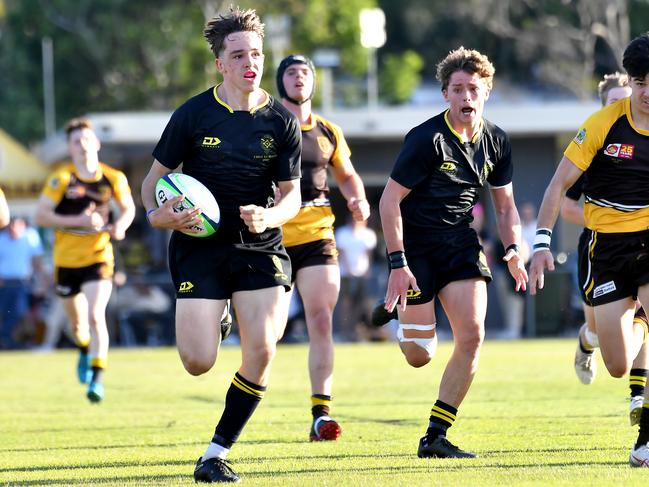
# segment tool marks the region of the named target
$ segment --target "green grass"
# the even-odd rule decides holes
[[[637,434],[628,424],[628,381],[610,379],[600,363],[600,375],[591,387],[577,382],[572,366],[574,340],[541,340],[485,343],[479,372],[449,436],[454,443],[480,454],[475,461],[420,459],[416,456],[417,441],[425,430],[443,367],[451,351],[451,344],[441,342],[437,357],[426,368],[408,368],[395,343],[337,346],[334,415],[344,427],[343,437],[336,443],[309,443],[310,408],[305,346],[281,346],[275,362],[268,393],[229,457],[246,485],[282,486],[467,485],[649,485],[649,471],[628,467],[629,449]],[[197,379],[185,373],[174,349],[112,350],[106,378],[107,399],[100,405],[89,405],[74,373],[76,355],[71,350],[45,355],[27,353],[0,353],[0,485],[191,485],[193,465],[210,439],[222,408],[225,393],[239,362],[239,347],[224,347],[213,371]]]

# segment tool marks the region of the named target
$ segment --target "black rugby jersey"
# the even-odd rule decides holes
[[[432,230],[445,230],[468,226],[473,219],[471,212],[478,198],[478,189],[488,182],[495,187],[505,186],[511,182],[513,169],[511,158],[511,147],[509,139],[505,132],[493,124],[483,119],[483,126],[470,142],[464,143],[458,133],[451,126],[445,111],[414,128],[407,134],[402,148],[391,174],[392,179],[412,191],[400,203],[405,236],[430,235]]]
[[[642,231],[649,229],[649,131],[635,127],[630,112],[630,98],[625,98],[602,109],[589,117],[566,149],[564,155],[585,173],[583,193],[585,197],[584,214],[587,228],[604,233],[621,233]]]
[[[263,207],[273,206],[274,196],[273,183],[300,178],[301,133],[298,121],[290,112],[268,94],[266,102],[250,111],[235,111],[218,97],[216,86],[186,101],[173,114],[153,152],[153,156],[162,164],[172,170],[183,164],[182,171],[203,183],[214,195],[221,211],[221,223],[213,238],[235,243],[244,240],[265,240],[281,234],[281,229],[269,229],[259,235],[250,234],[240,216],[239,206],[253,204]]]
[[[583,173],[575,182],[566,192],[565,196],[571,200],[578,201],[583,193],[583,186],[585,177]]]

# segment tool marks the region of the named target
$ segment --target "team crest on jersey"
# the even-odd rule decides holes
[[[615,144],[610,144],[605,148],[604,153],[606,155],[612,157],[628,159],[632,159],[634,151],[634,145],[630,144],[613,143]]]
[[[50,181],[49,184],[50,188],[55,189],[59,186],[59,180],[57,177],[53,177]]]
[[[262,149],[266,155],[268,155],[274,153],[275,143],[275,142],[272,136],[268,135],[265,135],[261,137],[260,142]]]
[[[332,151],[333,147],[330,141],[327,137],[322,136],[318,136],[316,139],[319,147],[322,153],[327,154],[328,154]]]
[[[586,129],[582,128],[577,134],[574,139],[573,139],[576,144],[581,145],[584,141],[587,135]]]

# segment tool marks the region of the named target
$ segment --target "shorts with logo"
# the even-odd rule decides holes
[[[77,268],[55,267],[54,271],[55,277],[55,290],[56,294],[62,297],[71,297],[81,292],[81,288],[84,283],[101,280],[108,280],[112,279],[114,272],[114,264],[105,262],[92,264],[88,266]]]
[[[487,263],[485,255],[474,230],[470,228],[438,233],[435,238],[413,244],[406,245],[405,250],[408,266],[415,277],[421,292],[416,294],[412,289],[408,291],[407,304],[414,305],[427,303],[434,299],[441,289],[451,282],[473,278],[484,278],[488,284],[492,279],[492,275]]]
[[[242,244],[216,242],[211,238],[200,238],[187,236],[179,232],[173,232],[169,246],[169,267],[177,299],[199,298],[204,299],[230,299],[234,292],[255,290],[279,286],[283,286],[286,291],[290,290],[291,263],[281,241],[281,235],[271,242]]]
[[[336,265],[338,261],[338,249],[337,251],[335,240],[331,239],[322,239],[311,242],[288,247],[286,249],[291,261],[292,272],[291,277],[291,282],[295,282],[298,271],[303,268],[312,266],[325,265]]]
[[[584,242],[580,236],[579,251],[579,282],[586,303],[592,306],[598,306],[630,297],[634,299],[640,286],[649,283],[649,231],[625,233],[603,233],[585,229]]]

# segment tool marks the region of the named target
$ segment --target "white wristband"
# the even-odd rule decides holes
[[[548,228],[537,228],[533,244],[533,253],[543,250],[548,250],[550,249],[552,230]]]

